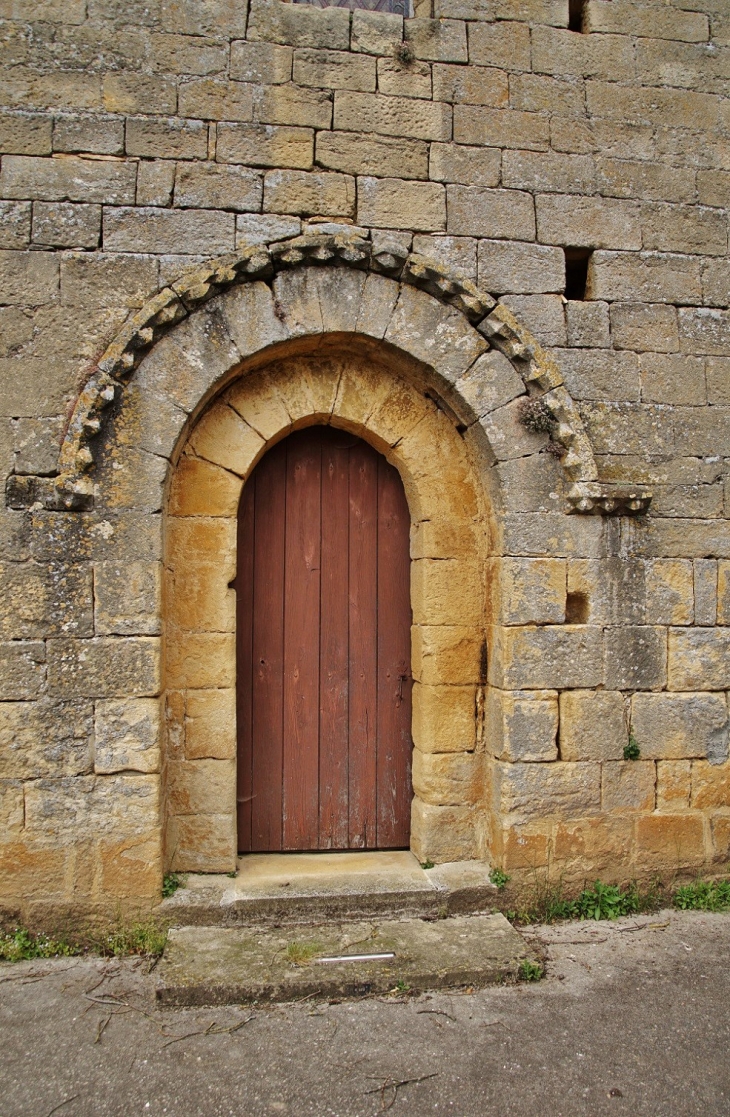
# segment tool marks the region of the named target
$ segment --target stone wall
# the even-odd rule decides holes
[[[508,868],[612,876],[711,865],[730,853],[727,693],[730,687],[730,338],[727,202],[730,195],[730,21],[725,0],[587,0],[582,32],[568,30],[568,0],[439,0],[412,19],[265,0],[11,0],[1,6],[0,235],[0,464],[8,498],[0,513],[0,891],[6,912],[30,919],[153,903],[162,874],[165,806],[161,776],[169,741],[158,711],[163,687],[163,520],[170,466],[220,385],[183,401],[144,392],[134,378],[110,406],[111,430],[77,401],[113,339],[150,343],[124,323],[156,294],[213,257],[314,231],[352,232],[372,246],[373,259],[429,256],[473,299],[468,281],[492,295],[542,342],[578,413],[571,438],[588,437],[596,472],[565,469],[567,453],[520,426],[517,396],[553,388],[532,381],[495,396],[487,363],[451,393],[446,373],[437,370],[446,403],[481,432],[477,467],[495,521],[481,563],[487,655],[467,684],[480,687],[471,722],[481,790],[449,760],[453,731],[467,716],[431,711],[445,744],[417,774],[434,823],[419,847],[440,858],[479,853]],[[398,339],[401,351],[421,363],[411,382],[431,385],[433,313],[419,319],[412,303],[414,341]],[[647,516],[573,515],[574,509],[618,510],[605,493],[643,490],[653,493]],[[565,299],[566,249],[588,253],[585,298]],[[81,450],[97,461],[65,511],[54,477],[77,469]],[[448,687],[449,653],[443,648],[433,687]],[[491,337],[497,356],[521,354],[512,342]],[[622,759],[631,732],[641,758]],[[83,448],[68,421],[82,414]],[[177,433],[163,448],[155,425]]]

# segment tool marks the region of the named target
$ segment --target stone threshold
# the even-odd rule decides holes
[[[414,994],[437,989],[473,987],[518,980],[521,963],[540,959],[501,913],[432,920],[397,920],[270,928],[184,927],[172,930],[158,968],[157,1005],[167,1007],[284,1002],[305,998],[319,999],[350,998],[391,993]]]
[[[188,874],[184,886],[162,902],[157,913],[176,926],[256,926],[386,918],[436,919],[485,909],[493,898],[496,888],[489,882],[489,866],[479,861],[457,862],[424,869],[409,851],[375,852],[250,854],[239,857],[236,877],[220,874]]]

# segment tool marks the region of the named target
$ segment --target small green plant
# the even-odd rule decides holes
[[[490,882],[499,890],[503,890],[511,878],[511,877],[499,868],[494,868],[490,871],[489,878]]]
[[[420,863],[422,868],[422,869],[426,870],[434,868],[436,864],[432,860],[427,858],[426,860]]]
[[[716,881],[708,881],[698,880],[678,888],[673,899],[674,905],[681,910],[698,910],[714,912],[721,912],[730,910],[730,880]]]
[[[640,757],[640,747],[635,737],[631,734],[628,741],[623,750],[623,759],[629,761],[637,761]]]
[[[410,991],[411,987],[409,983],[402,979],[399,979],[393,988],[392,992],[402,993],[406,993]]]
[[[56,940],[43,934],[33,934],[23,928],[16,928],[13,932],[5,933],[0,933],[0,961],[14,962],[42,958],[48,958],[73,955],[80,952],[64,940]]]
[[[545,433],[552,434],[556,426],[556,421],[545,401],[540,397],[524,397],[518,405],[518,414],[521,424],[528,430],[534,433]]]
[[[286,946],[285,954],[287,961],[298,966],[304,966],[310,963],[313,958],[321,951],[321,944],[314,942],[291,942]]]
[[[234,870],[227,873],[226,876],[230,878],[235,879],[237,876],[237,870]]]
[[[396,44],[394,51],[394,56],[397,62],[404,66],[409,66],[415,61],[415,52],[411,44],[404,40]]]
[[[527,982],[536,982],[541,980],[544,975],[544,968],[538,963],[528,959],[524,959],[520,962],[519,971],[520,980]]]
[[[608,885],[596,879],[593,888],[585,888],[573,903],[574,914],[582,920],[591,919],[595,920],[606,919],[613,920],[636,911],[637,907],[635,894],[631,891],[625,892],[617,885]]]
[[[152,919],[146,921],[128,924],[120,922],[118,926],[95,944],[101,954],[117,956],[127,955],[160,956],[163,952],[167,938],[167,929]]]
[[[179,888],[184,886],[185,882],[185,877],[181,874],[172,872],[164,875],[162,889],[162,896],[165,898],[172,896]]]

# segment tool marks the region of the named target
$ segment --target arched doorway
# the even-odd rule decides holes
[[[243,488],[238,519],[237,617],[238,851],[401,848],[409,846],[411,797],[411,637],[409,512],[399,472],[365,441],[345,431],[317,425],[292,433],[266,453]]]

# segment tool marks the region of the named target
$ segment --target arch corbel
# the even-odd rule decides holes
[[[378,249],[369,238],[347,233],[305,235],[269,245],[256,246],[188,271],[175,283],[163,288],[127,320],[96,366],[77,399],[61,446],[58,474],[54,478],[11,474],[6,485],[6,503],[13,508],[26,508],[37,504],[54,511],[80,511],[93,507],[95,453],[115,401],[123,399],[138,366],[164,335],[209,301],[237,285],[258,282],[271,285],[277,275],[288,270],[322,266],[353,269],[390,278],[401,285],[423,291],[462,318],[483,341],[482,348],[493,347],[509,360],[529,396],[541,399],[551,419],[550,434],[568,483],[568,511],[582,514],[633,515],[647,512],[652,494],[644,487],[621,488],[598,481],[592,448],[575,403],[565,387],[557,365],[512,313],[468,280],[452,274],[425,257],[393,248]],[[428,341],[422,338],[412,348],[412,355],[429,365]],[[478,422],[481,417],[474,410],[469,421]],[[471,369],[483,354],[475,352]]]

